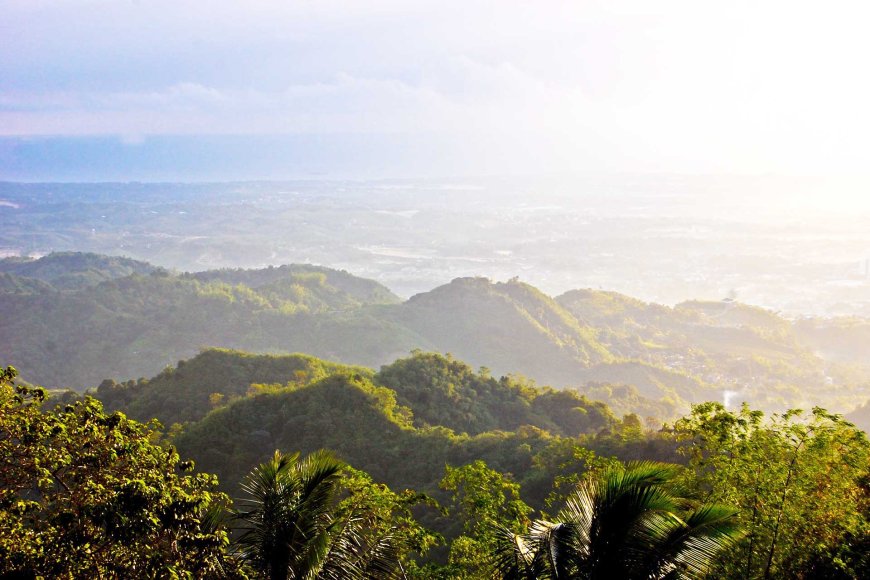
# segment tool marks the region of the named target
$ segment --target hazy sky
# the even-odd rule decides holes
[[[113,154],[154,159],[156,145],[183,136],[184,155],[165,145],[160,159],[196,155],[197,143],[214,143],[215,136],[244,135],[252,172],[268,173],[300,150],[307,150],[311,170],[340,174],[368,165],[384,176],[587,171],[824,174],[867,174],[870,163],[869,4],[860,1],[686,0],[591,1],[363,0],[354,1],[0,0],[0,177],[19,174],[9,168],[27,166],[27,156],[51,155],[48,143],[73,137],[99,138],[121,149]],[[293,141],[256,165],[253,150],[261,136]]]

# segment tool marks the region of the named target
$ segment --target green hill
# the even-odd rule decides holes
[[[549,297],[529,286],[520,282],[493,283],[484,278],[462,278],[423,294],[416,295],[395,311],[395,319],[429,341],[426,348],[451,353],[475,366],[485,366],[497,373],[521,373],[544,383],[562,385],[575,383],[580,370],[598,362],[612,359],[607,349],[598,342],[595,329],[581,324]]]
[[[821,405],[833,408],[850,408],[865,389],[860,383],[870,377],[869,369],[844,368],[835,357],[824,358],[810,339],[806,321],[792,322],[768,310],[731,301],[689,301],[670,307],[642,302],[616,293],[591,290],[575,290],[558,297],[557,301],[578,318],[598,328],[601,342],[624,362],[592,370],[586,374],[588,380],[611,383],[624,383],[636,386],[643,397],[677,397],[678,407],[684,413],[687,403],[710,399],[722,400],[725,391],[731,391],[734,404],[744,400],[768,410],[783,410],[789,407]],[[643,361],[647,365],[640,374],[637,361]]]
[[[301,265],[293,264],[255,270],[235,269],[214,270],[189,274],[190,277],[203,282],[221,282],[233,285],[245,285],[267,295],[271,294],[279,298],[283,295],[292,302],[299,302],[299,291],[293,287],[304,287],[316,295],[322,294],[323,299],[319,301],[322,307],[328,309],[357,306],[365,304],[392,304],[400,302],[399,298],[384,286],[374,281],[351,275],[347,272],[311,265]]]
[[[584,321],[595,326],[627,322],[646,322],[658,315],[670,315],[666,307],[648,304],[642,301],[615,292],[586,289],[575,289],[556,297],[556,301],[564,308],[570,312],[579,320]]]
[[[374,381],[395,391],[399,403],[413,409],[415,426],[445,426],[455,431],[473,434],[496,430],[513,431],[524,425],[533,425],[554,434],[572,436],[596,431],[612,426],[616,421],[606,405],[591,401],[571,390],[558,391],[548,388],[540,388],[520,378],[505,376],[497,379],[486,373],[474,372],[470,366],[461,361],[432,353],[417,353],[381,368]]]
[[[863,358],[864,348],[854,345],[867,335],[867,321],[790,321],[770,311],[733,302],[686,302],[673,307],[651,304],[612,292],[573,290],[553,299],[530,285],[513,280],[497,284],[485,278],[461,278],[402,302],[382,285],[344,272],[310,265],[292,265],[254,270],[224,270],[179,274],[130,260],[85,254],[53,254],[37,260],[4,260],[7,271],[0,273],[0,355],[30,380],[48,387],[91,388],[107,377],[123,380],[156,375],[162,369],[212,346],[271,354],[305,352],[322,359],[376,368],[417,349],[446,353],[497,375],[520,374],[540,383],[600,393],[602,387],[632,386],[624,401],[610,401],[622,411],[638,403],[645,412],[683,412],[690,403],[727,397],[734,405],[743,400],[768,410],[821,405],[836,410],[850,409],[870,396],[870,364]],[[449,425],[472,433],[503,426],[484,415],[471,422],[457,410]],[[61,282],[70,276],[84,276],[77,284]],[[484,386],[466,384],[469,393]]]
[[[390,292],[370,280],[354,284],[345,272],[334,275],[353,295],[329,284],[326,272],[286,269],[260,292],[248,286],[220,281],[220,277],[240,277],[239,272],[220,272],[212,276],[176,275],[158,270],[146,276],[136,274],[73,291],[60,292],[27,278],[6,278],[0,282],[16,292],[0,293],[0,352],[26,376],[43,385],[81,387],[95,385],[107,377],[127,378],[152,375],[180,358],[191,357],[204,347],[214,346],[264,352],[311,351],[323,357],[371,364],[387,361],[383,353],[407,353],[416,343],[407,331],[365,313],[362,300],[369,297],[379,302],[392,300]]]
[[[216,473],[226,490],[234,490],[243,475],[277,449],[309,452],[322,448],[330,449],[349,462],[394,489],[411,488],[438,495],[438,482],[443,475],[445,464],[462,465],[481,458],[491,467],[505,473],[514,473],[530,489],[548,490],[555,474],[536,468],[535,457],[551,446],[559,447],[557,438],[538,428],[524,427],[514,432],[494,431],[473,436],[458,434],[444,427],[415,428],[411,422],[411,410],[398,404],[395,392],[375,384],[364,375],[352,372],[340,372],[309,384],[246,396],[212,412],[183,431],[174,441],[181,454],[196,459],[198,469]],[[544,490],[534,500],[542,502]]]
[[[150,264],[127,258],[76,252],[55,252],[37,259],[12,257],[0,260],[0,272],[43,281],[58,289],[70,290],[93,286],[101,282],[124,277],[134,274],[148,274],[160,269]]]
[[[476,434],[493,430],[514,431],[524,425],[533,425],[554,434],[572,436],[612,427],[617,421],[605,404],[591,401],[571,390],[559,391],[513,377],[496,378],[476,372],[464,362],[437,354],[418,352],[385,366],[376,374],[370,369],[333,363],[302,354],[282,355],[257,355],[224,349],[208,349],[191,359],[179,361],[175,367],[168,367],[154,378],[122,383],[106,380],[93,392],[109,410],[122,410],[137,420],[159,419],[166,427],[177,422],[198,421],[213,409],[250,395],[301,387],[336,373],[353,374],[392,391],[399,405],[413,410],[412,424],[417,427],[442,426],[460,433]]]
[[[276,449],[294,449],[307,453],[320,448],[332,449],[378,479],[392,484],[402,481],[418,480],[419,474],[403,473],[402,469],[413,470],[412,463],[419,469],[419,454],[433,453],[431,442],[440,447],[450,447],[447,435],[425,438],[408,426],[403,414],[395,405],[395,395],[389,390],[377,387],[361,375],[343,372],[304,386],[249,396],[211,413],[183,433],[175,442],[182,452],[197,459],[200,468],[217,473],[223,482],[238,482],[241,475]],[[414,459],[405,456],[416,448]],[[423,443],[429,443],[427,452],[422,449]],[[436,478],[434,471],[429,478]]]
[[[633,385],[640,395],[654,400],[665,399],[695,403],[719,399],[720,390],[692,376],[641,361],[621,361],[596,365],[583,372],[582,378],[585,383],[607,383]]]
[[[189,360],[179,361],[176,367],[169,367],[152,379],[117,385],[114,381],[104,381],[94,393],[109,410],[123,410],[133,418],[142,421],[157,417],[166,427],[174,423],[199,420],[213,408],[257,391],[257,384],[264,390],[270,386],[281,387],[304,385],[340,371],[353,372],[370,377],[373,372],[364,368],[335,364],[302,354],[282,355],[256,355],[223,349],[209,349]]]
[[[5,272],[0,272],[0,294],[28,294],[47,293],[54,289],[49,283],[33,278],[19,276]]]
[[[457,465],[480,458],[502,471],[520,474],[527,485],[543,494],[555,476],[555,464],[544,470],[535,467],[535,455],[553,446],[554,458],[571,450],[560,439],[619,430],[621,424],[604,403],[591,401],[573,391],[556,391],[511,377],[495,378],[475,372],[463,362],[432,353],[416,353],[382,368],[377,374],[368,369],[335,364],[304,355],[256,355],[212,348],[149,379],[118,384],[107,380],[92,393],[110,410],[120,410],[137,419],[157,418],[175,435],[174,442],[182,453],[195,459],[200,469],[217,473],[227,489],[233,489],[244,473],[276,449],[310,451],[326,447],[390,485],[436,491],[446,463]],[[179,429],[171,424],[185,422]]]

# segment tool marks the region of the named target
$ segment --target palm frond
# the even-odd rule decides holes
[[[535,577],[533,572],[536,555],[534,542],[530,542],[523,536],[515,533],[504,525],[496,525],[494,531],[496,540],[495,551],[492,556],[491,565],[493,571],[496,576],[505,580],[527,580]]]
[[[701,577],[708,571],[715,557],[741,535],[733,509],[713,505],[703,506],[686,513],[685,508],[690,502],[673,493],[680,488],[669,485],[679,471],[679,466],[650,462],[635,462],[583,480],[558,514],[559,524],[540,520],[534,521],[527,535],[516,535],[505,529],[498,530],[499,546],[494,562],[497,574],[504,579],[621,578],[672,579]]]
[[[556,579],[569,578],[582,564],[584,557],[584,552],[577,543],[575,525],[571,523],[552,523],[539,520],[533,523],[529,535],[529,544],[534,546],[537,557],[535,562],[537,571],[546,570],[549,577]]]
[[[673,553],[673,560],[686,571],[685,577],[701,577],[707,573],[716,556],[743,536],[743,532],[738,522],[736,510],[717,505],[701,506],[686,518],[686,527],[678,542],[674,542],[674,547],[680,547]]]
[[[242,507],[235,517],[242,522],[243,531],[236,542],[242,556],[256,569],[273,578],[308,578],[322,567],[330,549],[331,539],[329,532],[336,494],[344,463],[327,452],[316,452],[300,461],[299,454],[287,455],[276,452],[273,458],[252,470],[241,486],[247,496],[238,502]]]

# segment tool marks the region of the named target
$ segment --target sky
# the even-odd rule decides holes
[[[167,0],[0,0],[0,179],[166,179],[329,177],[417,177],[588,172],[822,175],[865,175],[870,173],[870,79],[865,64],[870,51],[870,5],[861,1],[555,0],[522,1],[442,0],[289,1]]]

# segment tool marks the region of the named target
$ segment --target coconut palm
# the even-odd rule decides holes
[[[584,480],[569,498],[565,507],[558,515],[558,523],[541,520],[535,521],[527,534],[517,535],[504,528],[499,531],[500,545],[494,564],[497,575],[507,580],[546,579],[666,579],[699,578],[705,574],[716,554],[740,537],[734,510],[714,505],[691,508],[690,502],[673,494],[673,481],[678,467],[650,462],[629,463],[625,468],[611,468],[600,476]]]
[[[257,467],[247,477],[241,488],[249,497],[241,501],[243,507],[236,516],[243,522],[243,531],[236,543],[242,556],[257,571],[272,580],[320,579],[391,578],[398,576],[398,556],[391,536],[373,537],[369,532],[372,528],[371,515],[362,510],[351,510],[340,517],[335,512],[345,464],[328,452],[318,451],[300,460],[299,454],[285,455],[277,451],[273,458]]]

